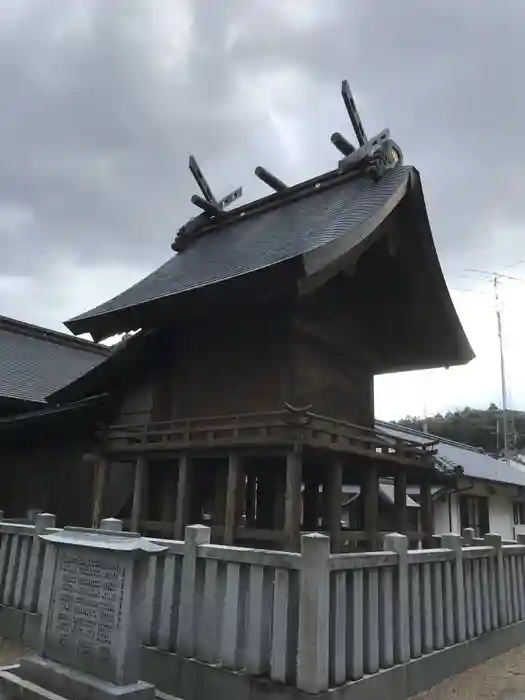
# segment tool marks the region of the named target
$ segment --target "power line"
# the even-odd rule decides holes
[[[482,275],[486,282],[487,281],[492,280],[495,276],[499,279],[506,279],[521,282],[525,282],[525,278],[513,276],[502,273],[495,271],[491,271],[475,269],[465,269],[464,272],[472,273]]]
[[[498,287],[499,281],[499,276],[495,272],[493,281],[496,309],[497,324],[499,344],[500,356],[501,395],[502,403],[504,458],[508,465],[509,462],[508,437],[508,422],[507,399],[505,367],[503,344],[503,336]]]

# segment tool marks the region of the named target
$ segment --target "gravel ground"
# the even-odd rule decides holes
[[[428,691],[413,696],[413,700],[483,700],[488,699],[495,700],[525,700],[525,645],[515,649],[443,682]]]

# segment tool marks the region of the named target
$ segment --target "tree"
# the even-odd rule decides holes
[[[488,453],[496,455],[501,454],[503,448],[502,425],[502,418],[500,409],[493,402],[486,411],[469,407],[454,411],[447,412],[444,416],[440,414],[425,419],[418,417],[408,416],[396,423],[400,425],[422,431],[425,421],[428,427],[428,432],[439,437],[481,448]],[[525,412],[519,411],[508,411],[509,435],[509,445],[512,451],[525,451]]]

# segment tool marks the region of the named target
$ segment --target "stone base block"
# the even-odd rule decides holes
[[[17,700],[21,699],[26,700],[67,700],[63,696],[59,696],[17,676],[12,672],[1,669],[0,672],[0,698],[3,700]]]
[[[116,698],[124,700],[155,700],[155,686],[143,682],[139,682],[125,686],[118,686],[69,668],[57,663],[38,656],[29,656],[22,659],[15,675],[21,680],[26,681],[38,688],[69,700],[111,700]],[[45,694],[40,696],[36,695],[33,697],[53,697]],[[26,697],[26,695],[18,696],[14,695],[6,697]]]
[[[21,642],[24,624],[25,613],[20,610],[6,606],[0,606],[0,636],[14,642]]]

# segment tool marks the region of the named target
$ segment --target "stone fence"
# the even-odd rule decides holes
[[[384,538],[384,551],[370,553],[330,554],[330,538],[319,534],[304,534],[300,554],[210,544],[210,528],[198,525],[187,527],[185,541],[152,540],[168,548],[166,553],[151,558],[142,615],[143,645],[164,652],[163,659],[191,659],[314,694],[335,688],[422,657],[525,620],[525,544],[503,544],[498,534],[485,535],[484,545],[465,546],[460,535],[442,535],[440,549],[408,551],[406,537],[393,533]],[[35,622],[26,629],[33,629],[49,595],[51,557],[40,534],[55,532],[53,515],[39,514],[34,525],[0,522],[0,636],[12,636],[8,623],[18,615]],[[120,521],[109,520],[102,523],[103,529],[121,529]],[[29,631],[20,635],[30,645],[32,641]]]

